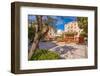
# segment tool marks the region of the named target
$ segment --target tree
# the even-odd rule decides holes
[[[88,31],[88,18],[86,17],[77,17],[78,25],[80,29],[83,29],[82,34],[84,34],[85,37],[87,37]]]
[[[30,42],[29,43],[33,42],[33,39],[35,35],[35,27],[33,26],[35,26],[33,22],[31,25],[31,26],[28,27],[28,38]]]
[[[29,35],[32,41],[32,45],[29,51],[29,49],[28,58],[30,61],[31,58],[34,53],[37,49],[39,47],[39,43],[42,38],[45,37],[46,33],[48,33],[49,30],[49,27],[48,26],[52,26],[55,29],[55,22],[56,20],[50,17],[50,16],[46,16],[48,18],[45,21],[43,21],[43,16],[39,16],[39,15],[36,16],[36,20],[37,22],[35,22],[36,24],[34,24],[33,28],[34,28],[33,31],[31,30],[32,32],[30,33],[31,34],[31,36]],[[32,34],[32,33],[34,33]],[[34,38],[32,39],[32,38]],[[32,36],[33,35],[33,36]]]
[[[48,26],[42,24],[42,16],[38,16],[40,15],[36,16],[37,22],[37,26],[35,28],[35,32],[33,42],[30,50],[28,54],[28,59],[30,60],[32,56],[37,48],[39,44],[39,42],[42,37],[43,36],[47,33],[49,29],[48,30]]]
[[[51,26],[54,30],[56,32],[57,31],[56,28],[57,27],[56,24],[57,20],[51,17],[51,16],[47,16],[46,15],[47,19],[43,21],[45,25]]]

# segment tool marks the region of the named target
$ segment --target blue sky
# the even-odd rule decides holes
[[[56,20],[56,21],[55,25],[57,30],[60,29],[60,30],[64,30],[64,25],[70,22],[78,20],[77,19],[77,18],[73,16],[49,16],[52,18]],[[31,21],[35,21],[36,19],[35,15],[28,15],[28,20]],[[43,19],[47,19],[47,16],[43,16]]]

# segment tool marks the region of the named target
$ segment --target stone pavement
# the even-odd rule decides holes
[[[42,49],[47,49],[51,51],[54,51],[60,54],[62,60],[63,59],[74,59],[87,58],[87,52],[88,54],[87,45],[78,44],[72,43],[58,42],[54,41],[52,42],[41,42],[39,45],[41,50]]]
[[[72,43],[74,44],[69,43],[71,44],[67,44],[63,45],[65,44],[62,45],[62,44],[53,48],[52,48],[48,50],[54,51],[59,53],[62,59],[74,59],[87,58],[87,52],[88,54],[87,47],[86,45],[80,45],[76,44]]]

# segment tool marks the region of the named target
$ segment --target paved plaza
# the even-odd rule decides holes
[[[49,42],[50,41],[46,42],[40,42],[39,44],[39,48],[42,49],[47,49],[51,51],[54,51],[60,54],[61,59],[74,59],[87,58],[87,53],[88,53],[87,49],[87,45],[78,44],[72,43],[58,42],[53,41]]]

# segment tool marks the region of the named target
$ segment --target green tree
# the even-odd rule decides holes
[[[31,26],[28,27],[28,39],[30,40],[30,44],[32,42],[35,35],[35,24],[33,23],[32,22]]]
[[[32,45],[29,51],[29,53],[28,53],[28,58],[30,60],[33,54],[33,55],[37,48],[38,48],[39,45],[39,42],[40,42],[41,38],[43,38],[47,32],[49,31],[49,27],[48,26],[50,26],[50,25],[53,27],[54,27],[54,20],[51,17],[47,16],[47,18],[46,21],[43,21],[42,17],[43,18],[43,16],[38,15],[36,16],[36,20],[37,21],[35,25],[33,25],[32,29],[31,29],[31,32],[29,36],[31,40],[32,39]],[[32,36],[32,33],[33,33],[33,36]],[[33,31],[32,30],[33,29]],[[33,28],[34,28],[34,29]],[[30,35],[31,35],[31,36]],[[32,39],[33,38],[33,39]]]
[[[42,16],[37,15],[36,17],[37,21],[37,26],[35,26],[34,37],[31,48],[28,54],[28,59],[30,60],[32,56],[37,48],[39,44],[39,42],[42,36],[45,35],[46,32],[48,32],[48,27],[47,26],[43,26],[42,21]]]
[[[57,20],[53,18],[50,16],[45,16],[48,18],[44,21],[43,21],[45,25],[51,26],[55,31],[56,32],[57,31],[56,28],[57,27],[56,24]]]
[[[80,29],[84,29],[83,30],[81,34],[83,35],[83,33],[85,37],[87,37],[88,31],[88,18],[86,17],[77,17],[78,25]]]

